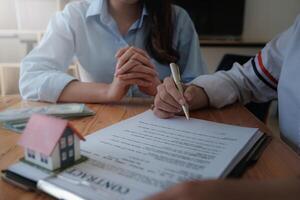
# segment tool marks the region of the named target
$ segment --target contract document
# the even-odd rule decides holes
[[[60,174],[57,178],[52,178],[39,185],[44,189],[42,186],[49,187],[49,183],[76,193],[84,199],[142,199],[150,195],[163,190],[177,183],[189,180],[214,179],[226,177],[237,164],[250,150],[263,134],[257,128],[248,128],[217,123],[196,119],[187,120],[183,117],[178,117],[170,119],[160,119],[154,116],[151,110],[96,132],[86,137],[87,141],[82,143],[81,149],[83,154],[90,158],[89,161],[73,167]],[[66,182],[75,183],[71,188],[66,187]]]
[[[264,134],[256,128],[251,128],[229,125],[196,119],[187,120],[180,116],[170,119],[158,119],[150,110],[98,131],[86,137],[86,141],[81,143],[81,153],[90,159],[84,162],[69,168],[55,175],[42,174],[38,177],[29,177],[36,173],[36,168],[30,169],[17,163],[9,170],[37,182],[37,188],[57,198],[75,200],[80,199],[103,200],[138,200],[152,195],[178,183],[190,180],[199,180],[225,178],[244,160],[254,155],[254,149],[259,149]]]

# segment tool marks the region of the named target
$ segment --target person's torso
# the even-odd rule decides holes
[[[109,83],[112,81],[117,61],[115,54],[122,48],[129,46],[134,46],[145,50],[144,37],[147,33],[145,28],[137,29],[133,29],[129,31],[127,35],[122,36],[115,26],[109,27],[102,25],[98,18],[97,20],[91,20],[86,24],[81,24],[86,27],[79,29],[76,35],[84,36],[79,38],[77,36],[75,43],[77,44],[76,49],[76,56],[78,60],[82,66],[82,72],[84,81],[97,82],[102,82]],[[168,66],[160,64],[156,60],[152,59],[151,61],[155,66],[158,72],[161,79],[162,79],[170,74],[170,70]]]
[[[296,31],[292,41],[290,41],[289,48],[287,51],[284,59],[278,86],[278,99],[279,115],[279,119],[281,131],[284,137],[291,143],[295,145],[299,148],[300,146],[300,28],[298,28],[298,31]]]
[[[116,62],[115,54],[122,48],[129,46],[134,46],[146,50],[145,43],[145,38],[148,34],[147,20],[147,16],[142,16],[143,18],[138,19],[129,29],[128,33],[124,36],[121,35],[116,23],[111,16],[106,16],[96,15],[86,18],[86,13],[91,3],[86,2],[83,5],[77,6],[79,11],[83,17],[80,18],[81,22],[75,21],[72,25],[75,37],[75,56],[81,65],[80,69],[80,77],[83,82],[92,82],[111,83],[114,77]],[[150,60],[155,66],[161,80],[170,75],[171,72],[169,67],[158,62],[154,59]],[[133,87],[131,92],[128,94],[139,93],[137,87]]]

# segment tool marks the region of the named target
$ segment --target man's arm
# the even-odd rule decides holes
[[[265,102],[277,98],[277,87],[282,68],[284,64],[284,60],[289,51],[290,45],[295,39],[297,30],[299,30],[300,21],[300,17],[298,17],[294,24],[286,31],[276,37],[265,46],[257,55],[242,66],[237,63],[234,64],[231,70],[227,71],[220,71],[211,75],[200,76],[191,82],[193,84],[202,87],[208,96],[210,105],[211,106],[219,108],[237,101],[241,102],[245,104],[250,101],[259,102]]]
[[[186,88],[184,95],[180,96],[175,86],[169,78],[165,79],[164,83],[158,87],[158,93],[155,98],[155,105],[154,112],[158,117],[165,118],[171,117],[180,112],[181,106],[183,104],[188,104],[191,109],[197,109],[208,106],[219,108],[237,101],[244,103],[248,103],[249,101],[260,102],[265,102],[277,98],[277,87],[284,59],[289,49],[290,43],[294,41],[295,34],[300,25],[300,18],[299,16],[294,25],[266,45],[255,57],[242,66],[237,63],[234,64],[231,70],[227,71],[220,71],[213,74],[200,76],[192,81]]]

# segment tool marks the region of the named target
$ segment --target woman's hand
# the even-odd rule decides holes
[[[150,58],[143,50],[131,47],[132,48],[125,48],[120,50],[116,56],[118,59],[118,63],[116,67],[116,75],[113,80],[111,84],[101,83],[87,83],[76,81],[72,81],[65,87],[60,96],[58,100],[60,102],[75,102],[98,103],[116,102],[121,100],[127,94],[128,90],[131,85],[137,85],[140,89],[142,91],[149,95],[156,95],[156,87],[160,82],[156,71],[154,65],[150,62]]]
[[[161,118],[170,118],[177,114],[179,114],[182,110],[182,105],[188,104],[190,110],[202,108],[208,106],[208,98],[203,88],[194,85],[184,86],[185,90],[183,95],[180,94],[172,78],[167,77],[162,84],[157,87],[158,91],[154,101],[154,114]]]
[[[123,80],[115,76],[113,81],[109,86],[109,87],[107,91],[107,98],[111,101],[116,102],[122,100],[122,99],[126,94],[127,93],[130,86],[133,85],[140,85],[144,87],[149,87],[150,83],[146,81],[139,79],[135,79]]]
[[[155,96],[157,92],[157,86],[161,83],[159,79],[158,74],[155,69],[155,66],[151,62],[150,58],[146,52],[141,49],[133,47],[128,47],[121,49],[117,52],[116,57],[118,60],[116,67],[116,71],[115,76],[120,79],[124,81],[130,81],[135,80],[135,81],[139,80],[143,83],[145,82],[150,83],[146,86],[143,84],[137,84],[140,90],[148,95]]]

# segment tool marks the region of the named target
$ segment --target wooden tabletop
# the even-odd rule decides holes
[[[300,157],[284,143],[276,137],[272,137],[271,141],[256,164],[248,168],[242,178],[245,179],[256,179],[261,180],[265,179],[300,176]],[[129,99],[121,103],[115,104],[88,104],[89,107],[96,112],[95,116],[72,120],[73,124],[84,136],[103,128],[140,113],[148,109],[151,104],[151,100],[137,99]],[[249,127],[258,127],[262,131],[272,136],[271,132],[262,122],[257,119],[242,105],[236,104],[219,110],[215,109],[207,109],[190,113],[192,117],[218,122]],[[23,155],[22,149],[17,144],[20,135],[4,129],[0,129],[0,170],[6,169],[10,165],[18,161]],[[14,199],[18,200],[41,199],[52,199],[46,195],[25,191],[0,180],[0,200]],[[12,107],[23,107],[39,105],[40,103],[21,101],[20,96],[8,96],[6,97],[0,97],[0,110]]]

